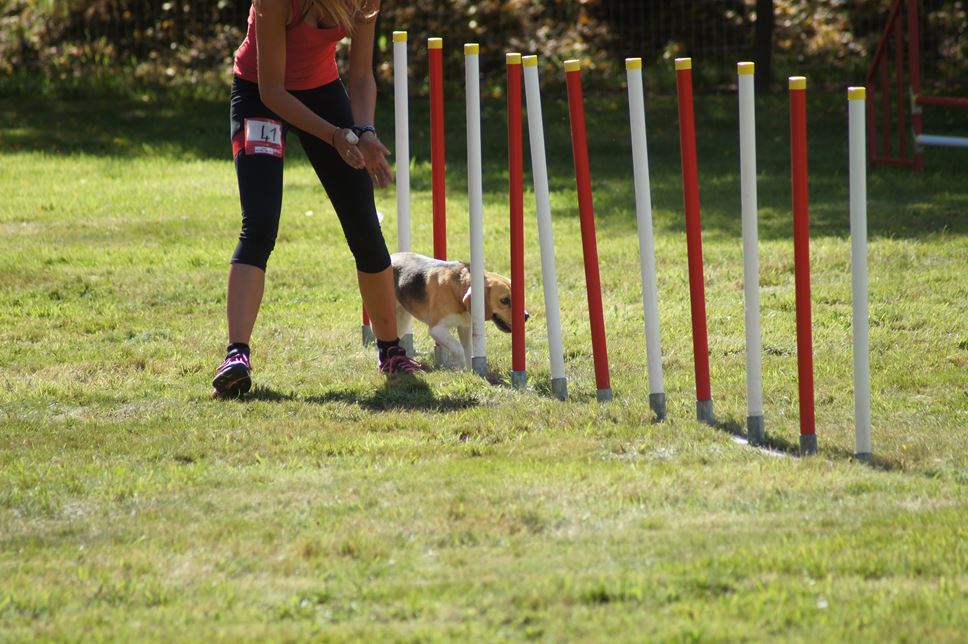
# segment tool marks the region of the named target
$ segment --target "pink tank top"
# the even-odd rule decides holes
[[[299,20],[303,13],[300,0],[292,0],[291,21],[287,26],[286,37],[286,63],[284,87],[289,90],[301,90],[315,88],[337,80],[339,75],[335,57],[336,44],[347,34],[342,27],[320,29],[300,21],[297,25],[291,22]],[[248,81],[258,82],[257,59],[257,46],[255,28],[256,13],[254,3],[250,10],[246,36],[235,55],[233,69],[234,74]]]

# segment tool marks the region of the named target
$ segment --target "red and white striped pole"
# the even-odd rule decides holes
[[[703,267],[698,178],[692,85],[692,62],[690,58],[676,58],[675,63],[678,94],[678,106],[684,204],[686,227],[688,265],[695,375],[696,375],[697,419],[711,425],[714,421],[710,382]]]
[[[598,401],[612,400],[608,362],[600,280],[589,162],[580,70],[581,64],[579,60],[565,60],[565,65],[573,153],[576,179],[586,285],[590,322],[595,373]]]
[[[522,58],[520,53],[506,53],[507,81],[508,135],[508,158],[509,182],[511,295],[512,317],[512,385],[516,388],[525,388],[527,384],[525,347],[524,228],[523,189],[522,112]]]
[[[809,251],[808,182],[806,114],[806,78],[801,76],[789,77],[791,170],[793,213],[797,343],[800,428],[800,450],[802,454],[815,454],[816,450],[812,340]]]
[[[443,80],[442,38],[430,37],[428,43],[430,101],[430,120],[432,191],[433,249],[433,256],[438,259],[446,259],[446,187]],[[436,365],[441,366],[446,363],[447,349],[436,343],[434,352]]]

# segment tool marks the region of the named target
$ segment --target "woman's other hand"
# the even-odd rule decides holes
[[[387,187],[393,180],[392,172],[386,159],[390,152],[382,143],[373,132],[364,132],[358,145],[359,150],[362,154],[365,166],[375,184],[381,188]]]

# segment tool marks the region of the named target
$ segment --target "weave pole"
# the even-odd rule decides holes
[[[507,84],[509,197],[512,330],[512,385],[516,388],[526,388],[527,384],[525,342],[524,233],[522,125],[522,58],[520,53],[506,53]]]
[[[395,178],[397,213],[397,251],[402,252],[411,251],[410,196],[410,175],[409,128],[407,31],[394,31],[392,35],[393,45],[394,109],[395,135]],[[411,356],[415,355],[413,341],[412,322],[408,321],[406,328],[397,330],[407,354]]]
[[[793,209],[797,342],[800,427],[800,450],[803,455],[815,454],[817,450],[815,423],[810,282],[809,251],[809,226],[806,109],[806,77],[789,77],[791,162],[791,174]]]
[[[472,365],[472,371],[485,378],[488,372],[485,350],[485,304],[483,221],[482,158],[479,64],[479,45],[475,43],[464,44],[465,66],[468,187],[471,266]]]
[[[429,79],[430,93],[430,123],[432,186],[433,254],[436,259],[446,259],[446,194],[445,145],[443,85],[442,39],[437,37],[428,38]],[[449,352],[442,346],[435,343],[435,364],[441,366],[448,362],[446,358]]]
[[[744,263],[744,286],[746,349],[747,421],[747,434],[750,445],[761,445],[765,440],[762,382],[762,352],[760,322],[760,308],[758,274],[758,205],[757,201],[754,62],[741,62],[737,64],[738,80],[740,149],[742,242]]]
[[[663,380],[659,326],[651,195],[648,158],[644,102],[642,58],[626,58],[626,63],[631,133],[636,210],[643,292],[643,306],[645,325],[650,406],[658,419],[664,419],[666,415],[666,404]]]
[[[853,314],[852,312],[855,410],[855,458],[868,462],[872,457],[871,422],[871,402],[869,346],[868,276],[867,271],[867,206],[865,120],[866,88],[851,86],[848,90],[849,120],[850,216]]]
[[[711,425],[714,421],[710,382],[703,267],[698,176],[692,85],[692,58],[676,58],[675,63],[677,82],[683,188],[686,230],[694,363],[696,379],[697,417],[699,421]]]
[[[581,81],[580,60],[565,60],[565,65],[572,142],[580,221],[587,297],[588,301],[597,394],[597,399],[601,402],[612,400],[608,362],[594,217],[594,212]]]
[[[548,338],[551,384],[552,394],[561,401],[567,397],[567,381],[565,373],[559,303],[557,289],[556,265],[552,232],[550,198],[538,69],[538,57],[531,55],[522,58],[533,181],[536,204],[536,212]]]
[[[364,306],[362,309],[362,324],[361,328],[362,344],[365,347],[375,343],[375,336],[372,330],[368,314]]]

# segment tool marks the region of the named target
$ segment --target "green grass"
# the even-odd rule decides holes
[[[464,373],[433,371],[414,384],[387,385],[359,341],[359,303],[351,261],[335,217],[292,137],[280,239],[271,262],[267,296],[253,342],[257,389],[246,402],[212,402],[208,382],[224,344],[224,279],[240,218],[227,136],[227,103],[79,99],[66,102],[0,100],[0,343],[0,638],[151,640],[436,639],[960,641],[968,628],[968,169],[963,152],[929,150],[925,174],[874,168],[869,177],[871,348],[875,466],[854,463],[845,97],[817,91],[810,96],[810,186],[818,457],[795,459],[798,430],[793,272],[785,96],[763,98],[758,106],[762,313],[767,434],[779,457],[735,443],[746,416],[741,242],[734,96],[699,96],[697,112],[707,302],[716,429],[696,424],[675,104],[667,95],[647,99],[662,337],[670,419],[656,424],[649,410],[626,107],[620,94],[593,97],[587,107],[614,402],[596,404],[567,118],[561,95],[545,97],[553,208],[570,401],[551,399],[532,194],[526,195],[529,392],[509,388],[510,338],[488,332],[494,385]],[[484,106],[486,256],[489,269],[508,273],[504,124],[499,99]],[[448,105],[449,253],[468,258],[463,105]],[[413,100],[414,249],[428,252],[431,236],[425,100]],[[395,246],[394,196],[378,194],[389,244]],[[957,131],[956,115],[937,114],[932,131]],[[416,329],[419,350],[431,350],[425,329]],[[389,105],[378,118],[391,142]]]

